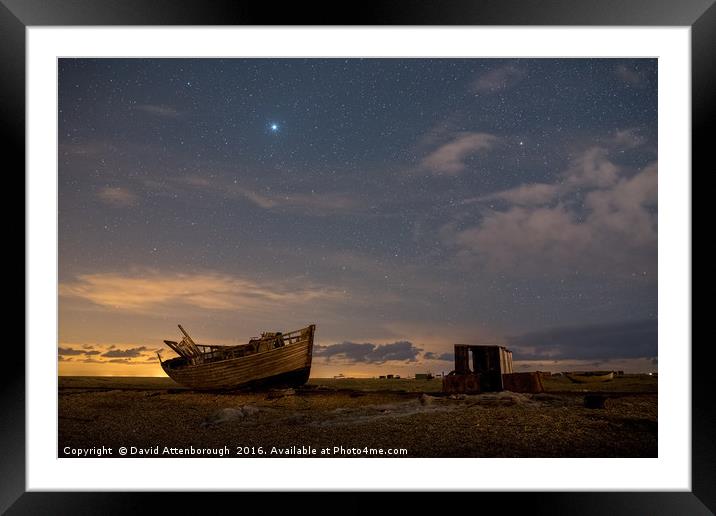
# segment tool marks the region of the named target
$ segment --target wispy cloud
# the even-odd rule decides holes
[[[465,132],[452,135],[451,139],[433,150],[421,160],[419,168],[436,175],[447,175],[454,176],[466,170],[468,158],[480,152],[489,150],[498,142],[498,138],[492,134],[477,132]]]
[[[342,292],[326,287],[321,287],[293,282],[264,282],[260,284],[252,280],[235,276],[213,272],[192,274],[164,274],[154,271],[145,271],[141,273],[128,274],[114,273],[80,274],[75,280],[60,284],[60,296],[69,299],[82,299],[103,307],[132,311],[138,311],[157,306],[189,306],[209,310],[247,310],[268,309],[324,300],[337,300],[343,296]]]
[[[99,190],[98,197],[104,202],[111,205],[119,207],[127,207],[132,206],[137,203],[138,198],[132,191],[124,187],[104,187]]]
[[[501,200],[511,204],[523,206],[544,205],[552,203],[560,196],[571,194],[580,189],[607,189],[615,186],[624,176],[624,171],[612,161],[611,156],[614,152],[643,146],[648,140],[635,128],[617,130],[607,138],[604,146],[595,145],[586,149],[572,160],[566,170],[559,174],[556,183],[528,183],[475,198],[468,199],[463,202],[469,205],[476,202]]]
[[[167,105],[155,104],[144,104],[142,105],[137,105],[136,109],[152,115],[168,118],[176,118],[181,116],[181,112],[175,108]]]
[[[105,155],[116,152],[118,150],[116,146],[108,142],[100,141],[82,141],[71,143],[65,142],[59,144],[59,150],[61,154],[78,156],[95,157],[98,155]]]
[[[645,144],[647,140],[641,133],[638,128],[628,128],[621,130],[617,130],[611,139],[610,143],[619,148],[628,149],[636,148]]]
[[[515,64],[509,64],[494,69],[479,76],[473,83],[473,90],[478,93],[492,93],[510,88],[519,82],[525,77],[526,73],[525,69]]]
[[[645,78],[643,74],[634,66],[628,66],[624,64],[619,64],[615,69],[615,74],[626,83],[633,86],[640,86],[644,84]]]
[[[514,188],[493,193],[477,198],[469,199],[463,202],[468,204],[483,201],[501,200],[516,205],[540,205],[552,202],[559,191],[559,185],[553,184],[538,183],[520,185]]]
[[[353,195],[337,192],[297,192],[259,191],[225,179],[204,177],[191,175],[180,178],[180,182],[191,187],[200,189],[225,198],[245,200],[260,208],[270,210],[283,210],[311,215],[327,216],[337,213],[354,213],[360,209],[360,203]]]
[[[567,170],[561,174],[568,189],[581,188],[606,188],[611,187],[619,181],[620,170],[610,158],[609,153],[609,149],[603,147],[595,146],[589,148],[576,158],[572,162]]]
[[[657,198],[658,166],[653,163],[636,172],[613,163],[611,153],[625,145],[633,145],[636,140],[635,132],[617,132],[608,147],[591,147],[575,158],[554,183],[531,183],[468,200],[472,204],[490,201],[502,201],[501,205],[482,210],[480,223],[469,228],[451,222],[442,228],[443,240],[456,248],[460,258],[469,261],[480,260],[491,268],[526,272],[545,271],[564,266],[595,267],[600,270],[618,265],[623,270],[627,262],[644,272],[655,273],[654,259],[644,261],[644,257],[655,256],[657,236]]]

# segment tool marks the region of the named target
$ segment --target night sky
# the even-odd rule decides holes
[[[435,373],[451,371],[453,343],[502,344],[513,350],[519,370],[622,369],[629,371],[657,370],[657,60],[643,59],[59,59],[59,182],[60,374],[163,375],[154,353],[165,339],[177,339],[180,322],[199,343],[239,344],[264,331],[287,331],[317,323],[313,376]]]

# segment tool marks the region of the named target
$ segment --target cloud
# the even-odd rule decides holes
[[[467,168],[466,160],[477,153],[493,148],[498,140],[496,136],[487,133],[473,132],[455,134],[449,142],[443,144],[422,159],[419,168],[430,172],[437,175],[456,175],[462,172]]]
[[[121,359],[120,358],[116,359],[108,360],[107,363],[113,363],[129,365],[134,365],[138,363],[138,362],[128,359]]]
[[[398,341],[388,344],[358,343],[350,342],[346,341],[341,343],[325,346],[318,345],[314,347],[314,355],[327,358],[329,360],[336,358],[352,362],[375,363],[379,364],[389,361],[396,361],[415,362],[422,349],[415,347],[410,341]]]
[[[64,143],[59,143],[59,150],[61,154],[80,156],[94,156],[102,154],[108,154],[116,152],[118,150],[116,146],[108,142],[96,141],[89,142],[85,141],[80,142]]]
[[[247,189],[237,187],[229,191],[233,193],[248,200],[260,208],[269,209],[276,207],[279,203],[275,200],[252,191]]]
[[[482,75],[475,80],[473,84],[473,90],[478,93],[492,93],[512,87],[525,77],[526,71],[514,64],[509,64],[492,70]]]
[[[121,357],[126,358],[139,357],[142,353],[148,349],[144,346],[126,349],[113,349],[106,352],[101,355],[102,357],[113,358],[117,358]]]
[[[622,130],[616,130],[610,142],[617,147],[629,149],[635,148],[645,144],[647,140],[640,132],[637,128],[630,128]]]
[[[604,324],[554,328],[506,338],[509,347],[513,352],[515,360],[562,360],[571,359],[588,360],[596,359],[655,358],[658,353],[658,325],[655,319],[632,321]]]
[[[347,212],[352,211],[358,207],[357,201],[352,197],[344,194],[327,192],[329,193],[301,193],[287,194],[277,198],[277,203],[284,205],[289,209],[298,209],[315,214],[327,214],[339,212]]]
[[[427,360],[449,361],[452,362],[454,361],[454,353],[443,353],[439,354],[432,352],[425,352],[422,357]]]
[[[168,118],[176,118],[182,115],[177,109],[170,106],[165,105],[147,104],[142,105],[137,105],[136,109],[143,111],[147,113],[161,117]]]
[[[126,207],[134,205],[137,200],[137,196],[127,188],[119,187],[104,187],[99,191],[98,195],[101,200],[108,204],[120,207]]]
[[[210,310],[271,310],[279,307],[284,308],[288,305],[302,305],[323,300],[335,301],[343,297],[342,291],[293,281],[257,283],[253,280],[216,272],[189,274],[168,274],[148,270],[125,274],[117,273],[99,273],[78,275],[75,280],[59,284],[60,297],[86,300],[104,307],[133,311],[141,311],[150,307],[183,305]]]
[[[633,177],[620,179],[612,188],[605,190],[594,190],[586,196],[585,205],[589,211],[587,222],[595,232],[607,233],[611,236],[618,235],[627,240],[633,245],[645,245],[655,243],[657,238],[656,217],[655,208],[657,204],[658,186],[658,171],[656,163],[646,167]]]
[[[529,183],[483,196],[475,199],[469,199],[465,202],[501,200],[511,204],[524,206],[549,204],[553,202],[561,195],[571,194],[580,189],[607,188],[614,186],[620,179],[620,169],[610,159],[610,151],[607,147],[594,146],[585,150],[570,162],[567,169],[559,175],[559,180],[555,183]],[[615,147],[634,146],[642,143],[634,131],[617,131],[610,141]]]
[[[89,351],[85,351],[84,354],[89,356],[96,355],[97,355],[101,353],[101,351],[93,350],[87,350]]]
[[[59,347],[58,350],[58,354],[61,356],[69,356],[80,355],[84,353],[82,350],[79,350],[71,348]]]
[[[456,250],[456,257],[468,264],[480,262],[493,269],[520,272],[548,271],[567,267],[590,268],[594,270],[621,269],[630,274],[636,267],[642,272],[656,273],[658,166],[656,162],[636,171],[616,165],[609,156],[623,144],[632,145],[638,140],[633,131],[616,132],[610,147],[590,147],[570,162],[554,183],[539,183],[525,184],[465,201],[465,205],[478,205],[480,223],[470,226],[460,225],[455,221],[444,225],[440,232],[443,241]],[[483,208],[481,203],[498,200],[502,204]]]
[[[543,270],[570,262],[572,257],[581,255],[589,244],[591,236],[588,227],[579,223],[564,206],[528,208],[517,206],[504,211],[496,211],[486,215],[480,225],[462,230],[445,229],[444,233],[450,243],[457,247],[461,258],[469,261],[473,258],[483,262],[492,269],[515,269],[532,262],[530,269]]]
[[[185,176],[179,180],[187,185],[205,190],[229,199],[241,199],[246,200],[260,208],[265,209],[283,210],[313,215],[329,215],[342,212],[354,212],[359,209],[359,204],[353,196],[337,192],[283,192],[262,193],[230,181],[214,179],[210,180],[204,177],[196,176]]]
[[[568,189],[581,187],[592,188],[605,188],[614,185],[619,179],[619,169],[609,158],[609,151],[607,148],[595,146],[588,149],[571,162],[569,167],[562,175]]]
[[[645,77],[639,70],[632,66],[628,66],[624,64],[619,64],[615,69],[615,74],[622,80],[628,84],[634,86],[638,86],[642,85],[645,81]]]
[[[498,192],[475,199],[464,201],[468,203],[479,201],[501,200],[516,205],[537,205],[548,204],[554,200],[559,191],[559,186],[555,184],[534,183],[532,184],[526,184],[510,189]]]

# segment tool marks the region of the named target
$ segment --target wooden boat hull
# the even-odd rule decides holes
[[[241,357],[193,365],[182,364],[178,367],[174,367],[176,359],[162,362],[162,368],[168,376],[181,385],[198,390],[228,390],[257,385],[277,385],[296,386],[304,384],[309,378],[312,356],[314,327],[308,327],[301,339],[286,346]]]
[[[612,380],[614,377],[614,372],[604,374],[600,375],[587,375],[579,374],[565,373],[565,375],[568,379],[574,383],[582,383],[603,382]]]

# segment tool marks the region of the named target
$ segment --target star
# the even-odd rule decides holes
[[[270,126],[270,130],[273,132],[277,132],[279,128],[277,123],[271,123]]]

